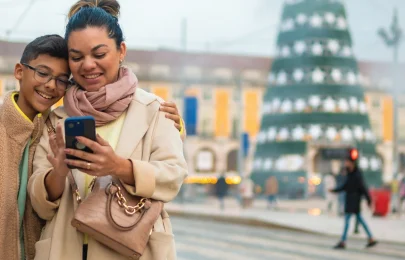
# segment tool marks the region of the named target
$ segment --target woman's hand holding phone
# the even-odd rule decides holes
[[[77,141],[89,148],[94,152],[90,153],[80,150],[76,149],[65,149],[65,154],[74,156],[78,158],[77,160],[73,159],[65,159],[65,163],[76,168],[79,168],[83,172],[93,176],[102,176],[113,175],[119,178],[125,178],[124,172],[129,172],[122,168],[130,168],[132,171],[132,166],[131,162],[117,155],[112,148],[108,142],[103,139],[100,135],[96,135],[96,142],[84,137],[76,137]]]

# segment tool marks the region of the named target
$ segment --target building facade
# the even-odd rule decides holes
[[[238,166],[239,133],[243,131],[249,135],[250,147],[242,173],[247,174],[251,171],[256,137],[259,131],[263,97],[267,83],[272,59],[267,57],[238,56],[208,53],[185,53],[167,50],[148,51],[142,50],[129,50],[125,62],[126,66],[132,68],[139,80],[139,87],[154,93],[166,100],[174,101],[182,112],[184,96],[195,97],[198,105],[196,136],[188,136],[185,145],[185,150],[190,172],[189,183],[215,183],[217,174],[221,172],[228,172],[230,177],[228,183],[238,183],[241,179],[237,176]],[[365,90],[365,99],[372,127],[378,141],[377,151],[383,162],[384,181],[390,180],[392,173],[393,109],[392,97],[389,93],[392,82],[392,71],[389,64],[359,61],[360,74],[358,76]],[[25,46],[24,43],[0,41],[0,104],[7,92],[19,89],[18,83],[14,78],[13,72]],[[400,151],[405,155],[405,132],[398,131],[401,138],[398,142]],[[405,125],[405,118],[400,118],[397,129],[402,129]],[[405,98],[400,106],[400,116],[405,114]]]

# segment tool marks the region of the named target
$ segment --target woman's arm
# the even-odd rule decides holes
[[[151,198],[167,202],[173,199],[177,194],[188,172],[186,162],[183,153],[183,145],[178,130],[172,126],[172,121],[166,118],[164,113],[158,111],[155,121],[155,125],[148,131],[153,131],[150,159],[150,161],[132,160],[132,172],[135,182],[135,186],[130,185],[123,183],[126,188],[131,194],[143,197]]]

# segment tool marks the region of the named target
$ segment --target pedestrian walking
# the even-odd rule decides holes
[[[254,193],[253,191],[254,187],[254,183],[253,182],[249,177],[245,177],[242,181],[240,185],[240,194],[242,198],[242,208],[247,208],[251,206],[253,202]]]
[[[368,237],[368,241],[365,247],[372,247],[376,245],[377,241],[373,237],[366,223],[361,214],[361,200],[364,195],[367,200],[369,206],[371,207],[371,199],[367,188],[364,182],[361,170],[357,166],[357,160],[359,156],[357,149],[352,148],[348,149],[348,153],[345,160],[345,166],[347,173],[347,178],[345,183],[341,186],[330,190],[332,192],[339,192],[346,191],[345,206],[345,221],[343,234],[340,241],[334,248],[337,249],[344,249],[346,246],[347,234],[349,227],[349,223],[352,215],[355,215],[357,220],[363,227],[366,232]]]
[[[267,179],[266,184],[265,194],[267,195],[268,204],[267,202],[267,207],[268,209],[275,208],[277,205],[278,184],[277,178],[275,176],[271,176]]]
[[[219,177],[215,186],[215,192],[220,204],[220,209],[223,210],[225,209],[225,204],[224,200],[228,192],[228,185],[226,182],[225,175],[223,172]]]

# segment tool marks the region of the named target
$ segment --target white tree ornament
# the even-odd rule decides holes
[[[367,107],[365,103],[366,102],[360,102],[359,105],[359,109],[360,113],[365,114],[367,113]]]
[[[343,17],[338,17],[337,20],[337,28],[341,30],[346,30],[347,28],[347,23],[345,18]]]
[[[280,139],[281,140],[283,141],[288,139],[289,137],[289,132],[287,128],[282,128],[279,133],[278,136]]]
[[[347,112],[349,109],[349,105],[346,99],[342,98],[339,101],[338,106],[340,111],[345,112]]]
[[[352,56],[352,49],[348,46],[344,46],[342,50],[342,54],[344,57],[348,57]]]
[[[259,158],[255,160],[253,164],[253,168],[256,170],[261,170],[262,166],[262,160]]]
[[[282,104],[281,108],[281,112],[285,113],[289,113],[293,110],[293,106],[292,101],[291,101],[287,99],[288,100],[285,100]]]
[[[263,106],[262,111],[264,115],[269,114],[271,114],[272,110],[272,104],[267,102],[263,104]]]
[[[336,102],[330,97],[329,97],[325,99],[323,103],[323,107],[326,112],[334,112],[336,108]]]
[[[263,170],[267,171],[271,170],[272,166],[272,160],[268,158],[268,159],[265,160],[263,166]]]
[[[285,171],[287,167],[287,162],[284,157],[279,157],[281,158],[278,158],[276,162],[276,166],[275,166],[277,170],[281,171]]]
[[[320,125],[311,125],[309,129],[309,132],[311,136],[313,139],[317,139],[321,137],[322,133],[322,130]]]
[[[288,46],[284,46],[283,48],[282,46],[281,52],[281,56],[284,57],[289,57],[290,55],[290,48]]]
[[[296,82],[300,82],[302,81],[304,77],[304,73],[303,70],[298,68],[299,69],[295,69],[293,73],[293,77]]]
[[[274,73],[270,73],[268,77],[268,82],[269,84],[273,84],[275,82],[276,78],[275,74]]]
[[[314,14],[310,19],[310,23],[312,27],[316,28],[320,28],[322,25],[322,21],[323,23],[322,17],[318,14]]]
[[[347,127],[344,127],[341,131],[341,135],[343,140],[346,141],[351,141],[353,139],[353,135],[351,130]]]
[[[285,85],[287,82],[287,73],[283,71],[282,71],[278,73],[277,80],[277,84],[281,85]]]
[[[367,129],[365,132],[365,136],[366,140],[370,141],[374,141],[375,137],[373,133],[370,129]]]
[[[295,26],[294,24],[294,20],[292,19],[288,19],[286,20],[282,23],[282,25],[281,30],[284,31],[284,32],[293,30]]]
[[[319,42],[315,42],[312,46],[312,53],[317,56],[319,56],[323,54],[323,47]]]
[[[325,14],[325,21],[330,25],[334,24],[336,21],[336,17],[333,13],[329,12],[328,12],[326,13]]]
[[[294,50],[298,55],[302,55],[306,50],[307,47],[305,42],[303,41],[299,41],[295,42],[294,46]]]
[[[380,169],[381,165],[381,163],[380,159],[376,157],[372,157],[370,160],[370,167],[372,171],[376,171]]]
[[[357,140],[362,140],[363,138],[363,130],[361,126],[358,126],[354,127],[354,135]]]
[[[332,70],[331,75],[333,80],[337,83],[341,82],[342,78],[342,73],[339,69],[335,68],[333,69]]]
[[[317,68],[312,72],[312,79],[313,83],[318,84],[323,83],[324,81],[325,74],[321,69]]]
[[[293,129],[292,133],[293,139],[299,141],[299,140],[303,140],[304,136],[305,136],[305,132],[304,128],[300,127],[302,126],[297,126],[297,127]]]
[[[277,98],[273,100],[272,103],[272,107],[273,111],[275,111],[279,110],[281,103],[280,99]]]
[[[301,169],[303,167],[304,163],[304,158],[300,155],[288,155],[283,157],[286,161],[286,169],[284,170],[291,171],[297,171]]]
[[[355,85],[357,82],[357,78],[355,73],[351,71],[347,74],[347,80],[348,84],[353,85]]]
[[[352,109],[352,110],[357,111],[358,107],[358,102],[357,98],[353,97],[351,97],[349,102]]]
[[[367,158],[365,157],[361,157],[359,163],[360,168],[364,169],[362,170],[367,170],[369,167],[369,162]]]
[[[305,109],[306,105],[305,101],[302,99],[297,99],[295,103],[295,110],[299,112],[301,112]]]
[[[270,141],[274,141],[277,135],[277,132],[275,127],[271,127],[271,129],[270,127],[267,133],[267,139]]]
[[[257,137],[257,142],[258,144],[262,144],[266,142],[266,137],[267,137],[265,132],[259,132],[258,136]]]
[[[334,140],[336,137],[338,133],[335,127],[328,127],[326,131],[326,137],[330,140]]]
[[[296,18],[296,22],[300,25],[302,25],[306,23],[308,19],[306,15],[302,13],[298,14]]]
[[[331,53],[335,55],[336,53],[337,55],[337,53],[340,48],[339,42],[336,40],[329,40],[328,43],[328,48],[331,52]]]
[[[320,106],[321,102],[321,100],[319,96],[311,96],[309,100],[309,103],[311,107],[316,108]]]

